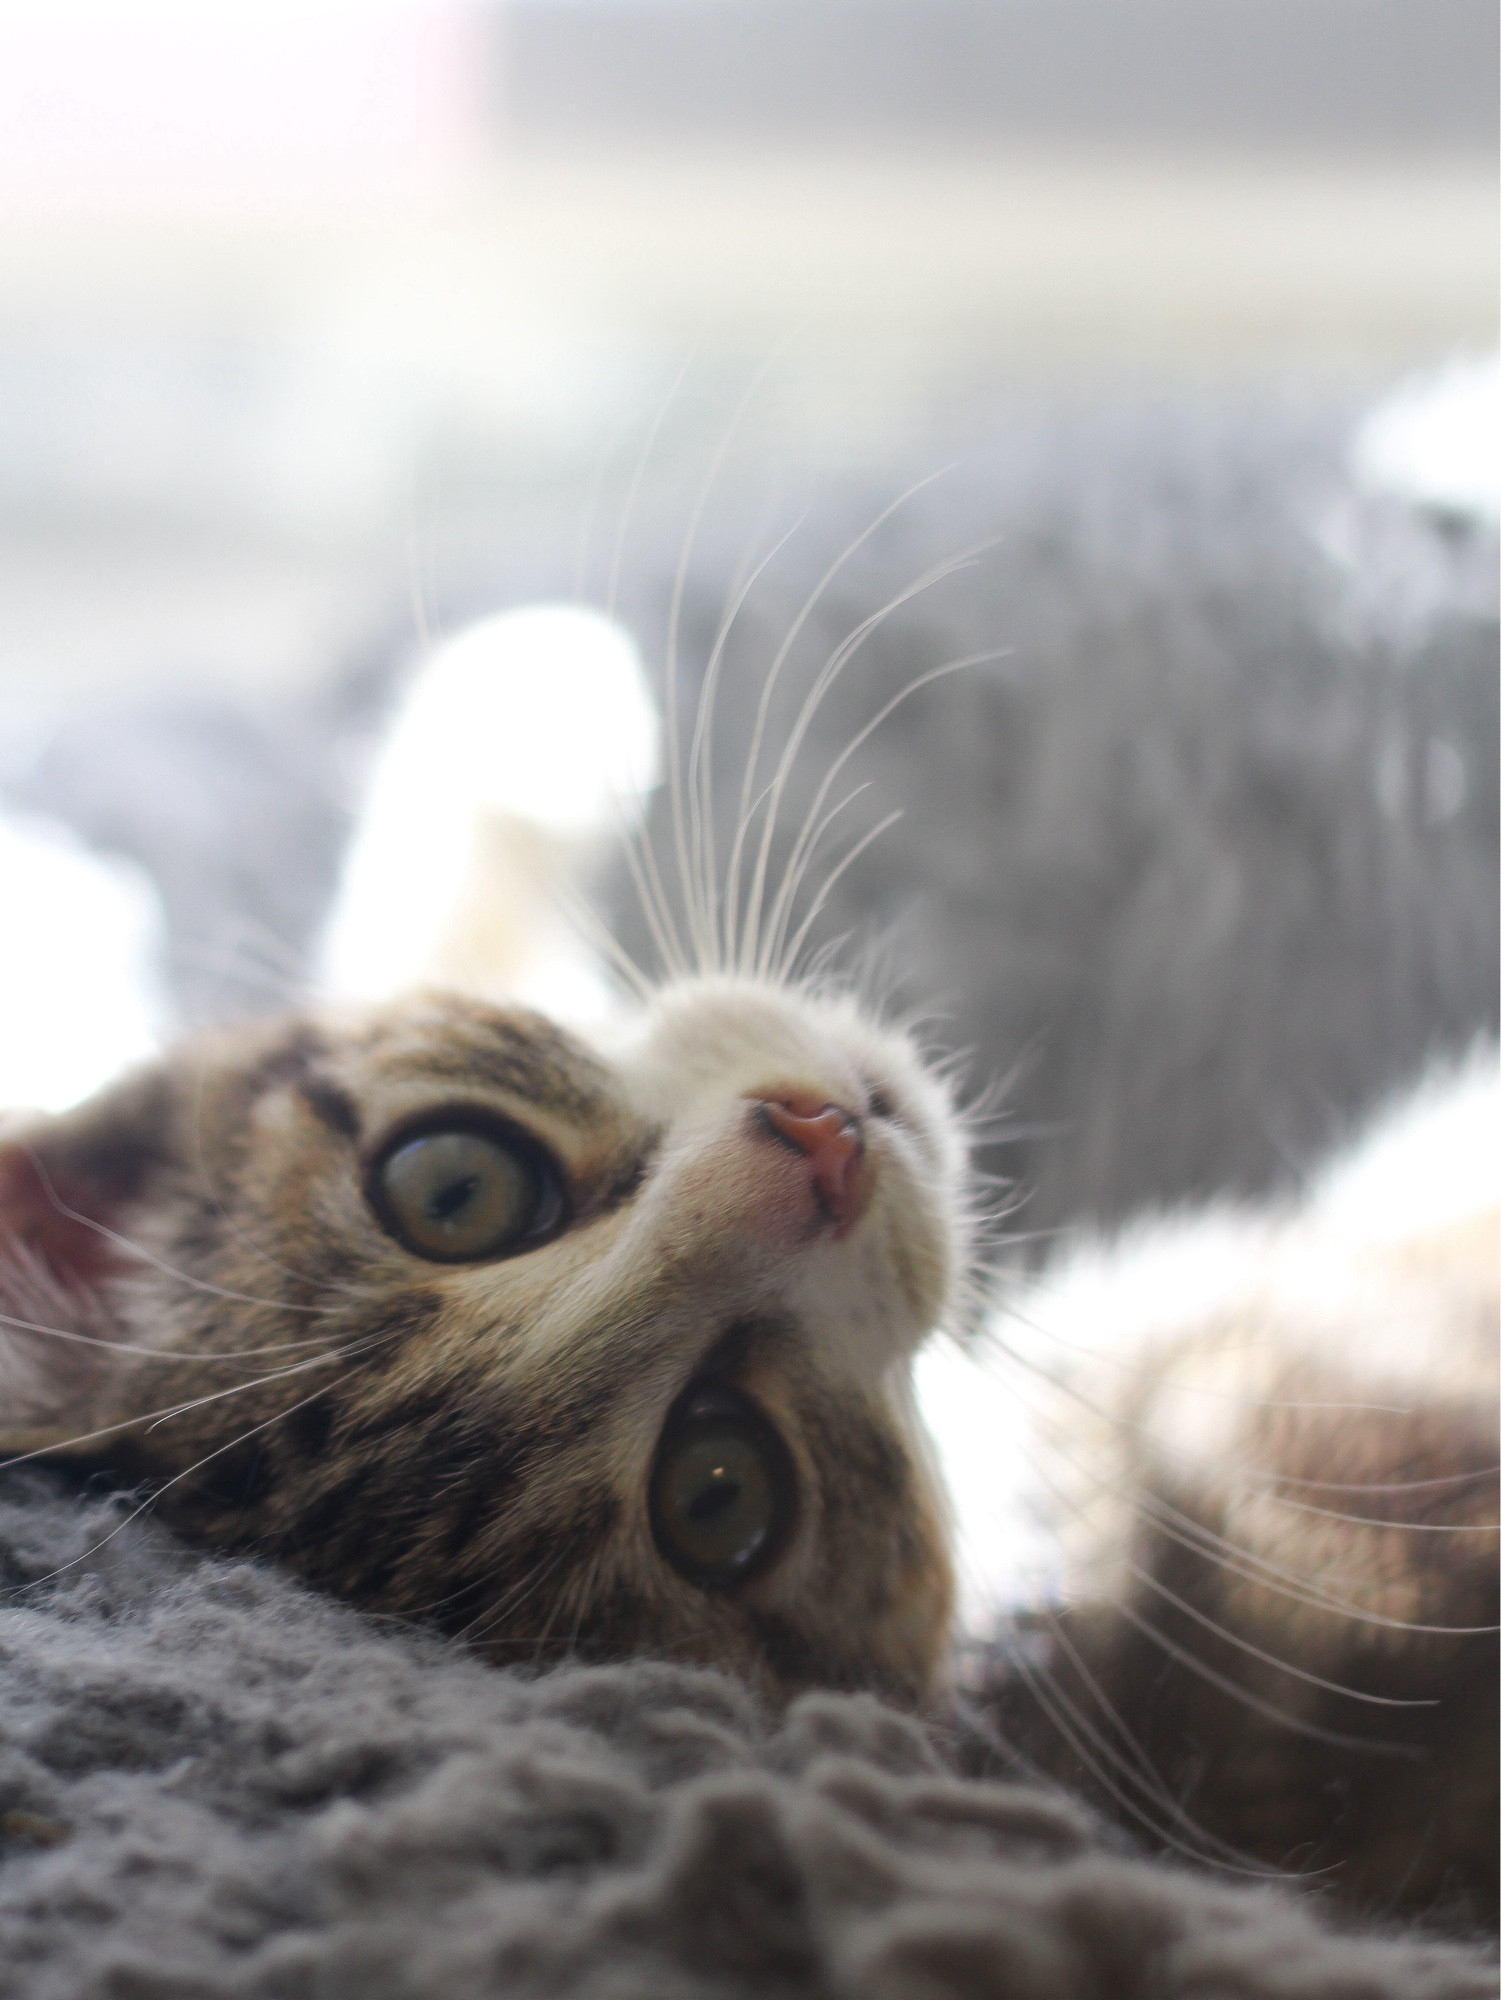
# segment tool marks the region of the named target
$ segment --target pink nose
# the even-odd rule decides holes
[[[860,1118],[841,1107],[806,1095],[790,1094],[755,1102],[753,1115],[764,1131],[808,1160],[815,1194],[822,1212],[835,1224],[834,1236],[844,1236],[861,1217],[869,1200],[869,1175]]]

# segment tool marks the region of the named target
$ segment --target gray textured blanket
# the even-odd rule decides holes
[[[614,2000],[709,2000],[709,1996],[848,1996],[848,2000],[1081,1999],[1458,2000],[1495,1991],[1488,1965],[1454,1946],[1337,1934],[1288,1894],[1197,1878],[1110,1848],[1075,1807],[1034,1786],[971,1783],[948,1773],[936,1737],[865,1696],[813,1695],[773,1720],[721,1677],[649,1663],[519,1676],[319,1600],[271,1570],[187,1553],[120,1499],[79,1501],[35,1473],[0,1482],[0,1995],[55,2000],[277,1996],[276,2000],[562,1995]]]

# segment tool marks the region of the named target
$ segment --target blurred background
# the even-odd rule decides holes
[[[418,650],[486,609],[570,597],[618,610],[659,676],[675,622],[688,704],[726,607],[749,587],[727,651],[723,788],[734,794],[748,701],[826,570],[850,551],[797,630],[803,675],[890,599],[930,576],[862,645],[808,747],[811,776],[911,676],[955,656],[1001,654],[912,698],[853,768],[903,820],[843,877],[820,935],[880,936],[888,984],[985,1078],[1007,1076],[1012,1120],[988,1160],[1029,1187],[1028,1228],[1292,1176],[1384,1090],[1496,1020],[1496,585],[1497,19],[1491,0],[290,0],[3,1],[0,5],[0,808],[118,860],[164,926],[155,1033],[280,1005],[300,985],[379,720]],[[11,950],[51,1015],[90,965],[10,920]],[[623,936],[643,942],[619,882],[604,884]]]

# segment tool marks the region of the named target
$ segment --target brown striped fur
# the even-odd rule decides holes
[[[6,1308],[38,1330],[9,1336],[7,1425],[13,1445],[101,1464],[153,1494],[164,1518],[213,1546],[261,1552],[361,1605],[432,1622],[504,1660],[652,1652],[733,1666],[775,1694],[806,1684],[875,1684],[916,1699],[932,1689],[944,1655],[950,1592],[939,1506],[909,1409],[906,1365],[920,1340],[951,1311],[966,1259],[962,1151],[946,1095],[900,1037],[877,1030],[849,1003],[707,980],[662,995],[630,1042],[606,1058],[535,1015],[437,991],[341,1018],[306,1018],[194,1045],[70,1115],[22,1129],[3,1153]],[[367,1164],[402,1121],[441,1107],[498,1112],[545,1145],[567,1182],[569,1226],[522,1254],[468,1266],[425,1262],[384,1233],[362,1190]],[[733,1385],[770,1418],[796,1468],[796,1525],[776,1564],[735,1591],[699,1589],[672,1570],[654,1547],[646,1510],[650,1466],[665,1417],[688,1386],[703,1380]],[[805,1187],[804,1162],[756,1131],[746,1102],[773,1089],[816,1092],[821,1101],[890,1100],[891,1114],[866,1118],[871,1205],[849,1236],[835,1241]]]

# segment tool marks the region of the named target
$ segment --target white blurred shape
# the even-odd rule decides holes
[[[1419,507],[1493,524],[1501,517],[1501,358],[1500,354],[1482,361],[1453,361],[1440,370],[1408,382],[1377,406],[1361,425],[1352,446],[1351,467],[1357,485],[1372,492],[1389,494]]]
[[[520,1000],[575,1024],[601,1019],[610,1009],[610,990],[596,958],[567,917],[604,842],[635,824],[657,773],[658,725],[636,648],[621,628],[597,613],[562,605],[497,613],[438,648],[408,691],[377,759],[324,947],[323,987],[331,997],[378,1001],[422,980],[454,986],[491,998]]]
[[[0,983],[0,1109],[63,1110],[86,1097],[127,1066],[150,1056],[161,1044],[167,1012],[159,975],[165,926],[156,893],[144,873],[126,861],[94,855],[66,830],[41,821],[0,818],[0,933],[6,975]]]
[[[1388,1112],[1359,1147],[1338,1158],[1315,1186],[1313,1218],[1349,1241],[1384,1243],[1458,1223],[1501,1202],[1501,1060],[1494,1044],[1482,1044],[1459,1064],[1435,1067],[1412,1095]]]
[[[1056,1602],[1060,1587],[1061,1561],[1056,1539],[1035,1508],[1037,1443],[1025,1361],[1007,1358],[988,1337],[971,1348],[944,1337],[928,1343],[914,1363],[914,1383],[919,1410],[932,1440],[950,1508],[951,1551],[955,1568],[957,1628],[962,1635],[981,1635],[1007,1614]]]
[[[2,0],[0,27],[0,209],[145,210],[312,213],[343,201],[420,195],[457,186],[485,155],[490,32],[484,0],[221,0],[211,7],[185,0]]]

